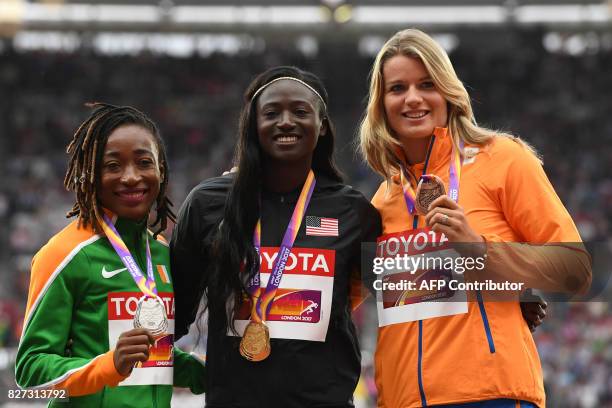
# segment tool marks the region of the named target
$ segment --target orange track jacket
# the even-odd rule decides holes
[[[376,355],[376,382],[379,393],[378,406],[386,408],[405,408],[503,398],[531,401],[541,407],[546,406],[541,365],[533,338],[522,316],[519,302],[487,302],[478,294],[478,300],[468,302],[468,313],[380,327]],[[590,284],[590,258],[586,251],[572,249],[552,243],[581,241],[575,225],[548,180],[537,158],[518,142],[506,137],[496,137],[485,146],[465,146],[466,159],[462,168],[458,203],[464,210],[470,226],[488,242],[551,243],[545,246],[515,244],[505,249],[489,246],[487,266],[498,269],[515,281],[524,280],[530,287],[566,292],[564,273],[574,275],[576,290],[584,291]],[[384,234],[413,229],[413,216],[408,213],[399,180],[396,176],[388,188],[384,181],[371,201],[381,214]],[[436,174],[448,185],[448,173],[452,144],[450,136],[445,128],[436,128],[425,170],[427,174]],[[421,163],[408,168],[418,179],[423,173],[425,164]],[[419,217],[419,227],[424,226],[424,217]]]

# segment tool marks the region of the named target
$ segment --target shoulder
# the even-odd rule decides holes
[[[78,271],[88,263],[87,257],[84,253],[86,248],[99,240],[101,236],[94,233],[91,227],[84,228],[78,226],[78,222],[74,220],[66,227],[50,239],[47,244],[43,246],[33,258],[28,299],[28,303],[26,309],[26,315],[29,315],[29,311],[37,304],[39,299],[43,296],[47,288],[51,286],[58,276],[64,276],[70,270]]]
[[[178,218],[178,224],[182,223],[187,220],[195,220],[205,216],[212,216],[212,213],[220,213],[224,207],[227,195],[233,183],[233,176],[228,175],[205,180],[193,188],[184,201],[179,211]]]
[[[79,226],[77,220],[75,220],[51,238],[38,252],[34,257],[33,264],[33,272],[42,270],[51,271],[66,265],[73,258],[87,246],[99,240],[100,235],[94,233],[90,225],[86,228]]]
[[[493,163],[500,164],[516,164],[539,163],[539,160],[536,156],[520,139],[511,137],[499,136],[495,136],[483,149],[487,152]]]
[[[350,223],[360,229],[360,238],[369,240],[373,239],[380,233],[381,227],[381,217],[378,211],[366,197],[358,190],[349,185],[338,183],[336,187],[337,194],[330,196],[334,200],[330,203],[330,207],[334,207],[339,214],[351,214],[346,220],[352,220]],[[341,201],[343,205],[338,205]]]
[[[199,204],[203,204],[212,200],[224,200],[232,185],[234,177],[231,175],[225,175],[204,180],[192,189],[185,201],[186,203]]]
[[[372,204],[360,191],[355,189],[351,185],[346,185],[344,195],[354,209],[360,213],[366,213],[378,216],[378,212]]]
[[[164,247],[169,247],[169,243],[167,239],[161,234],[158,234],[154,242],[157,244],[159,244]],[[152,238],[153,235],[153,232],[149,230],[148,232]]]
[[[385,181],[382,181],[380,184],[371,201],[373,205],[377,208],[380,208],[383,204],[385,200],[385,197],[388,193],[388,188],[387,184],[389,184]]]
[[[347,184],[324,177],[320,177],[320,186],[314,191],[319,195],[327,198],[343,200],[357,210],[370,209],[376,211],[369,201],[360,191]]]
[[[394,203],[397,197],[401,197],[402,191],[401,185],[399,183],[399,178],[393,178],[388,182],[383,180],[380,184],[371,201],[374,207],[381,211],[386,207]]]
[[[538,171],[542,171],[542,166],[540,160],[529,146],[517,138],[497,135],[493,137],[486,145],[475,147],[479,152],[475,155],[466,157],[464,164],[468,167],[473,167],[469,177],[475,177],[480,180],[489,187],[501,183],[505,183],[517,175]],[[470,148],[474,149],[474,147],[468,146],[465,151]]]
[[[176,224],[173,231],[171,246],[176,246],[177,241],[186,242],[196,237],[199,239],[220,222],[223,215],[226,199],[233,182],[233,175],[228,175],[205,180],[192,189],[182,205],[179,211]]]

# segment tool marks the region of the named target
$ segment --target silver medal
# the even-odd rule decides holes
[[[150,331],[153,336],[157,336],[166,332],[168,327],[168,321],[164,304],[162,300],[157,296],[155,297],[144,296],[139,299],[136,311],[133,320],[135,328],[144,328]]]

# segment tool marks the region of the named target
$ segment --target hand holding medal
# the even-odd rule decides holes
[[[121,334],[116,345],[113,357],[113,361],[117,372],[123,376],[128,376],[136,364],[147,361],[149,357],[149,349],[156,339],[145,329],[140,328],[127,331]]]
[[[433,175],[423,175],[417,189],[414,205],[419,214],[425,216],[426,225],[431,227],[434,232],[444,234],[450,242],[465,244],[478,243],[484,243],[484,239],[471,228],[465,215],[463,208],[459,205],[445,193],[444,184],[442,180],[437,176]],[[486,252],[486,248],[476,248],[472,245],[459,245],[456,249],[465,256],[480,256]]]
[[[437,175],[423,175],[420,180],[417,188],[415,202],[415,208],[419,214],[425,216],[425,220],[427,225],[432,227],[432,230],[438,233],[444,233],[450,242],[468,243],[475,242],[481,242],[484,240],[480,236],[473,231],[469,225],[462,207],[460,206],[446,194],[443,181]]]
[[[425,216],[426,225],[430,226],[435,233],[444,233],[450,242],[461,243],[483,243],[484,239],[471,228],[468,222],[463,209],[457,202],[459,198],[459,186],[462,164],[461,153],[464,146],[461,141],[458,148],[453,146],[449,168],[449,191],[446,195],[444,183],[438,176],[431,174],[422,175],[420,179],[415,193],[409,181],[406,168],[402,167],[400,175],[405,200],[408,211],[412,214],[416,213]],[[487,251],[483,248],[477,248],[478,255]],[[470,247],[466,249],[473,255],[474,248]],[[465,252],[463,245],[459,252]]]
[[[447,195],[441,195],[431,202],[425,217],[426,224],[432,228],[436,233],[444,233],[450,242],[461,243],[467,243],[484,242],[483,238],[472,229],[469,224],[462,207],[460,206]]]

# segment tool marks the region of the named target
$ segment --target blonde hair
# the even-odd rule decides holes
[[[364,159],[373,170],[388,180],[399,171],[396,149],[401,146],[387,122],[383,104],[384,90],[383,65],[392,57],[400,55],[419,59],[424,65],[433,82],[448,104],[448,129],[456,147],[461,139],[467,144],[486,145],[494,136],[510,137],[535,154],[535,150],[529,144],[510,134],[477,126],[473,113],[470,98],[463,84],[457,76],[448,55],[441,46],[425,33],[416,29],[407,29],[398,32],[386,42],[376,57],[370,76],[369,99],[365,115],[360,126],[359,134],[359,148]]]

